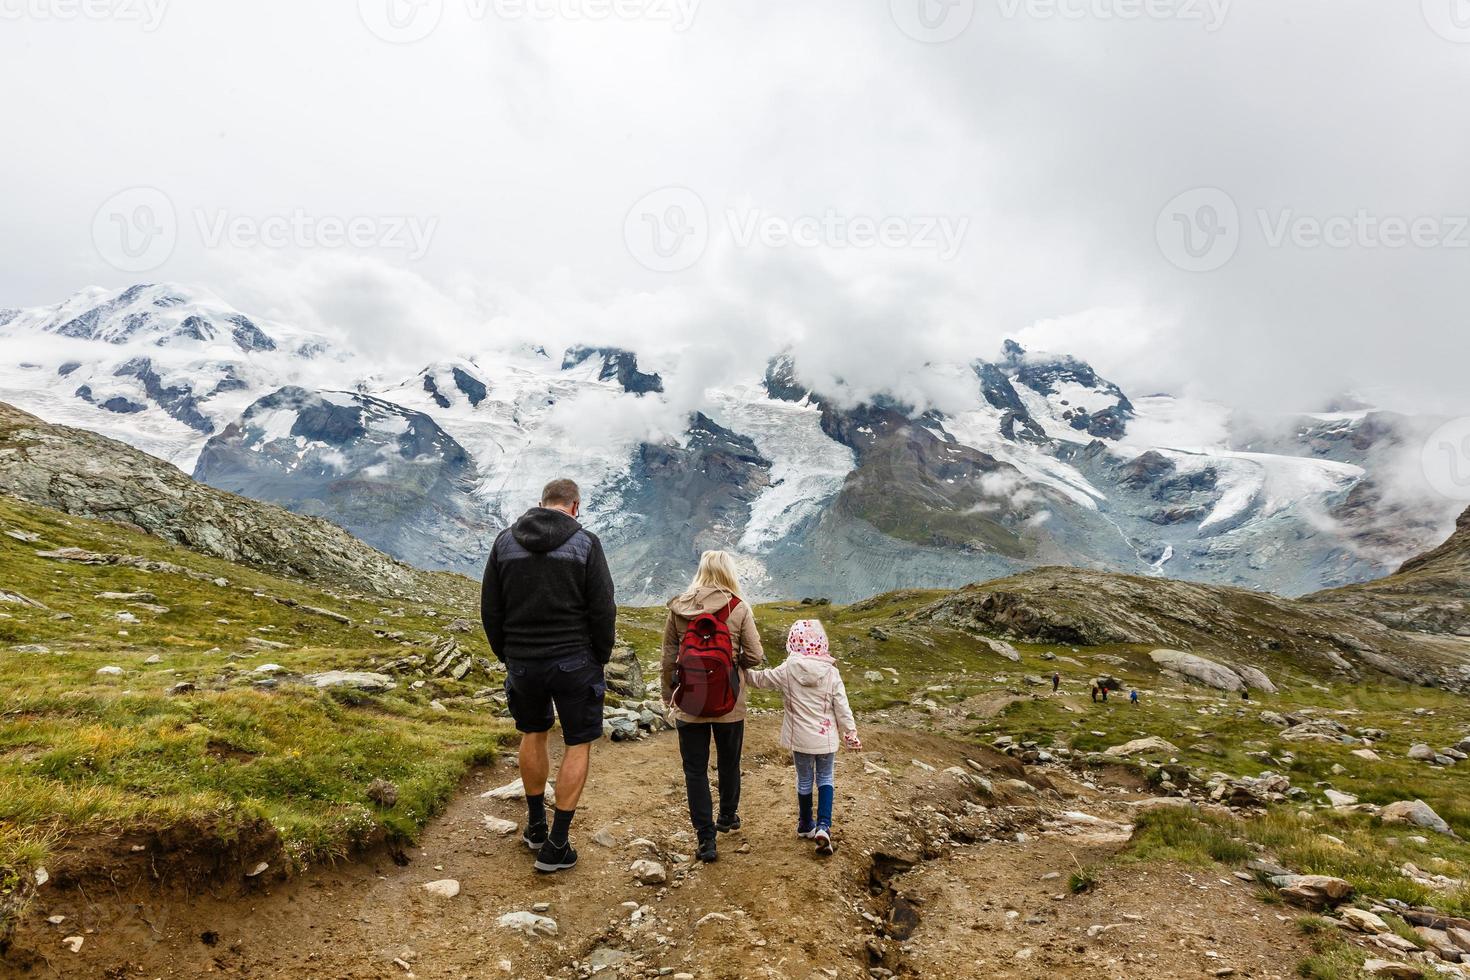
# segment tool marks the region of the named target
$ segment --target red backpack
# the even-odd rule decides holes
[[[675,668],[673,700],[679,709],[690,716],[704,718],[720,717],[736,709],[740,680],[727,620],[740,601],[738,597],[734,597],[718,612],[701,614],[691,621],[683,637]]]

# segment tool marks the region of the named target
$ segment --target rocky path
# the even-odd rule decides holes
[[[839,760],[838,855],[824,861],[795,836],[790,765],[776,744],[776,719],[754,718],[746,740],[744,830],[721,838],[721,861],[711,866],[694,865],[675,742],[668,734],[624,745],[600,744],[574,835],[582,856],[576,871],[539,877],[516,834],[501,833],[486,817],[520,822],[521,802],[481,797],[515,778],[511,761],[477,774],[402,864],[387,856],[311,871],[292,881],[256,879],[187,896],[151,890],[51,894],[17,937],[25,976],[187,978],[200,977],[422,978],[675,976],[692,978],[930,976],[1287,977],[1308,950],[1287,916],[1255,899],[1250,886],[1211,871],[1105,862],[1127,843],[1128,793],[1079,787],[1057,772],[1049,780],[1003,757],[947,739],[894,729],[865,730],[868,750]],[[554,921],[555,935],[529,936],[497,924],[503,915],[520,912]],[[1099,865],[1095,890],[1072,896],[1066,878],[1077,867]],[[457,881],[458,894],[441,898],[424,885]],[[69,934],[85,937],[77,954],[60,944]]]

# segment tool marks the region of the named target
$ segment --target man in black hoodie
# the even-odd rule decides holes
[[[616,612],[613,583],[599,539],[579,525],[580,497],[576,483],[561,478],[545,486],[540,507],[533,508],[497,537],[485,569],[481,601],[482,622],[494,654],[507,665],[506,694],[517,729],[523,734],[518,758],[529,812],[523,840],[537,855],[536,870],[547,873],[573,868],[578,858],[568,833],[587,775],[591,743],[601,737],[606,686],[604,672],[614,646]],[[555,719],[560,718],[566,749],[558,774],[553,821],[548,828],[543,800],[550,769],[548,736]]]

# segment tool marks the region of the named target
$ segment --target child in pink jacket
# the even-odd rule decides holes
[[[791,627],[787,640],[787,658],[780,666],[769,670],[751,670],[747,676],[752,687],[781,690],[785,706],[779,744],[792,751],[796,770],[799,811],[798,836],[817,841],[817,854],[830,855],[834,849],[831,836],[835,781],[835,759],[840,735],[850,749],[862,749],[839,669],[830,653],[828,639],[819,620],[800,620]],[[817,794],[816,814],[813,818],[813,787]]]

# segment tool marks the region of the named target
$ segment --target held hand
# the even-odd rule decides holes
[[[862,751],[862,744],[855,730],[843,734],[843,740],[847,747],[854,751]]]

